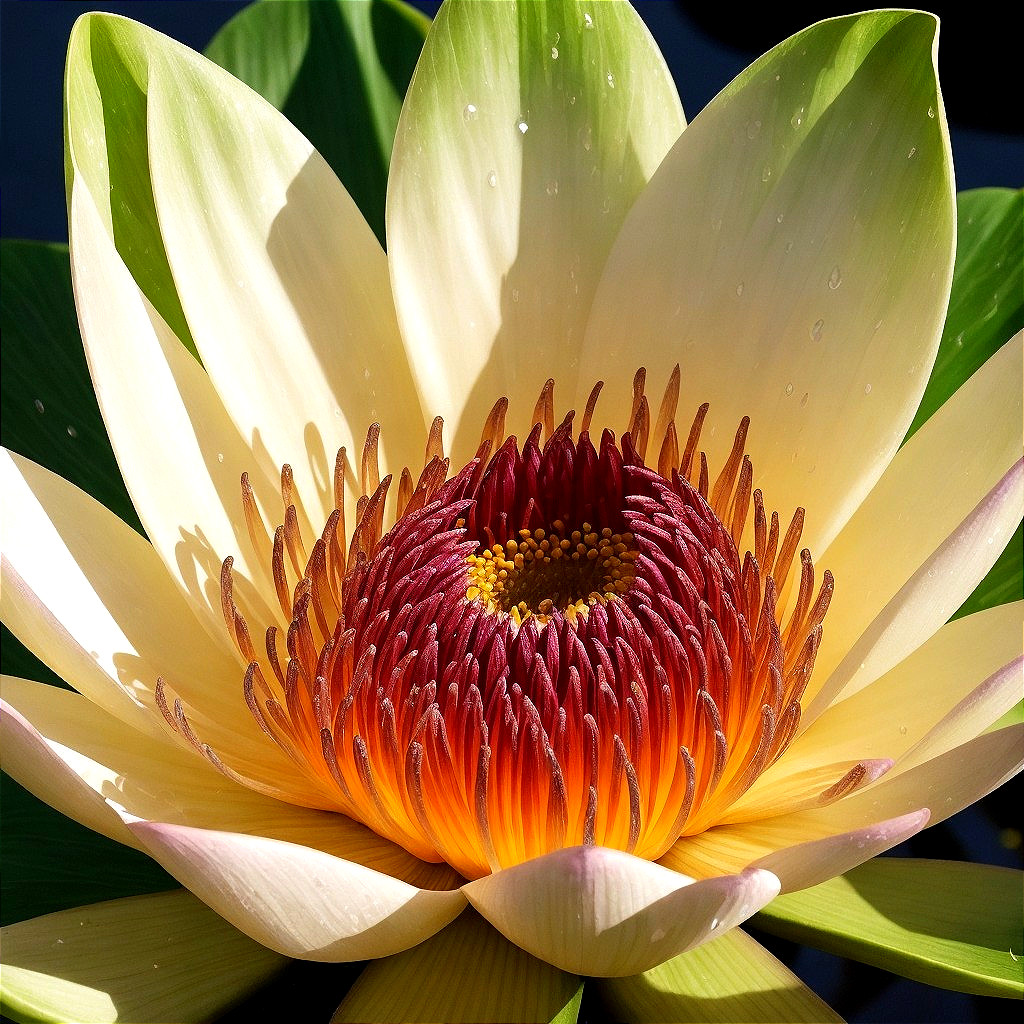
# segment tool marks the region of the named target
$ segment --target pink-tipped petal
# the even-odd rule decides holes
[[[810,841],[770,854],[755,861],[755,867],[770,871],[780,878],[783,893],[810,887],[841,874],[904,841],[925,827],[929,819],[929,810],[922,809],[914,812],[838,835]]]
[[[479,879],[463,888],[472,905],[511,941],[543,960],[572,973],[610,977],[639,973],[730,929],[770,901],[779,892],[779,881],[768,871],[755,870],[698,882],[658,865],[609,848],[582,846],[563,849]]]
[[[271,949],[296,958],[335,962],[377,958],[406,950],[442,929],[464,909],[466,901],[460,890],[422,890],[382,873],[308,847],[262,837],[143,821],[127,822],[144,849],[183,884],[237,928]]]

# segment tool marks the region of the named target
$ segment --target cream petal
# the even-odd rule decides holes
[[[698,882],[663,867],[619,851],[587,845],[559,850],[476,880],[463,887],[474,908],[512,942],[544,960],[568,972],[596,976],[623,976],[643,971],[742,922],[778,893],[778,880],[768,872],[755,871]]]
[[[63,813],[119,841],[137,845],[131,833],[125,831],[121,817],[201,828],[219,828],[303,845],[430,888],[455,888],[461,879],[445,865],[427,864],[343,815],[285,803],[234,783],[190,750],[155,742],[100,711],[79,695],[39,683],[3,677],[5,769],[24,786]],[[268,784],[276,783],[284,795],[309,800],[316,790],[303,789],[303,780],[285,772],[277,775],[267,772]]]
[[[309,142],[269,103],[217,66],[177,43],[138,27],[137,47],[149,57],[148,131],[153,191],[161,232],[181,304],[206,369],[244,441],[254,449],[265,472],[274,473],[287,462],[318,533],[333,508],[334,454],[343,445],[356,463],[371,422],[382,423],[381,454],[385,472],[422,464],[424,424],[396,321],[385,254],[343,186]]]
[[[308,847],[262,837],[140,821],[128,824],[145,849],[188,888],[241,931],[270,948],[296,958],[335,962],[377,958],[410,948],[445,927],[465,908],[466,901],[460,890],[436,891],[419,889],[390,876]]]
[[[778,873],[786,892],[800,885],[811,885],[846,870],[889,848],[928,824],[938,823],[981,798],[1020,771],[1024,758],[1024,726],[1014,725],[976,738],[902,773],[891,773],[872,785],[827,807],[797,812],[742,824],[722,826],[679,840],[659,863],[702,879],[757,866]]]
[[[833,762],[837,758],[871,757],[899,758],[940,722],[985,679],[1022,654],[1021,622],[1024,618],[1024,603],[1016,602],[991,608],[947,623],[913,653],[873,683],[829,708],[787,750],[784,757],[760,777],[754,787],[770,786],[780,771],[800,769]]]
[[[995,353],[902,447],[866,499],[829,548],[814,559],[835,574],[837,585],[816,661],[816,678],[824,681],[874,617],[924,561],[1020,457],[1022,446],[1022,381],[1024,374],[1024,331]]]
[[[700,834],[681,838],[659,863],[699,878],[714,878],[726,872],[744,871],[754,867],[781,872],[778,876],[784,892],[811,885],[845,871],[891,848],[924,828],[929,819],[928,809],[922,808],[887,820],[880,819],[855,827],[845,827],[841,821],[830,818],[826,821],[809,818],[805,811],[754,822],[717,827]]]
[[[85,1020],[96,1022],[173,1020],[198,1023],[211,1020],[266,981],[287,962],[234,929],[192,895],[179,890],[94,904],[7,926],[2,931],[5,1006],[21,1012],[18,1019]]]
[[[752,787],[732,804],[716,824],[727,824],[757,820],[806,808],[826,805],[842,798],[876,780],[892,768],[892,759],[865,759],[861,761],[818,764],[808,768],[792,763],[787,756],[758,778]]]
[[[932,729],[896,762],[895,773],[902,772],[932,759],[966,742],[980,734],[1020,701],[1024,686],[1024,657],[1019,657],[988,678],[963,699]]]
[[[782,891],[789,892],[810,887],[846,871],[897,845],[918,832],[928,824],[929,814],[926,808],[837,835],[798,844],[767,855],[755,861],[753,866],[776,874],[782,884]]]
[[[195,726],[226,756],[241,756],[254,747],[267,749],[267,766],[277,766],[285,776],[293,774],[290,763],[268,742],[245,705],[242,665],[204,631],[151,545],[98,502],[59,477],[21,457],[7,452],[0,455],[0,509],[3,515],[2,612],[5,624],[48,666],[102,708],[145,733],[164,741],[169,737],[153,692],[159,678],[186,703]]]
[[[1015,464],[882,609],[806,708],[802,725],[805,729],[839,696],[850,696],[880,677],[930,638],[978,585],[995,562],[1024,514],[1024,458]]]
[[[628,978],[594,981],[602,1003],[614,1019],[639,1024],[670,1021],[763,1022],[775,1021],[790,1024],[842,1024],[841,1018],[783,964],[738,927],[691,952],[675,958],[650,971]]]
[[[889,11],[828,20],[801,32],[759,59],[705,108],[682,135],[634,206],[616,242],[600,283],[583,349],[584,366],[645,367],[653,380],[664,380],[675,362],[681,363],[685,414],[706,400],[712,404],[705,441],[712,464],[722,464],[742,416],[752,417],[747,449],[768,504],[786,513],[798,506],[808,509],[805,543],[817,552],[834,536],[873,485],[903,439],[924,388],[939,340],[953,268],[955,211],[949,143],[935,76],[936,20],[929,14]],[[629,409],[629,372],[610,376],[601,403]]]
[[[267,478],[260,475],[253,452],[234,429],[208,377],[149,303],[119,256],[87,189],[76,179],[70,199],[70,245],[73,279],[83,340],[101,412],[130,495],[148,535],[171,575],[176,578],[211,634],[219,639],[225,634],[219,587],[221,564],[228,555],[234,556],[237,576],[256,582],[275,607],[273,584],[262,562],[254,557],[242,505],[240,477],[247,470],[264,503],[273,497]],[[256,594],[238,589],[261,610],[268,606]],[[168,451],[168,438],[174,438],[173,451]]]
[[[639,16],[626,3],[593,4],[572,0],[561,4],[515,3],[443,5],[429,34],[402,111],[389,178],[387,232],[395,297],[410,362],[427,409],[444,417],[457,462],[475,453],[486,414],[501,395],[511,400],[510,432],[521,431],[547,377],[574,393],[583,330],[603,263],[627,210],[683,128],[684,119],[669,71]],[[609,370],[602,364],[585,371],[587,389]]]

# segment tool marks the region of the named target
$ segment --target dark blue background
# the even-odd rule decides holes
[[[71,26],[78,15],[96,8],[136,18],[200,50],[231,16],[245,5],[234,0],[141,0],[135,2],[87,3],[51,0],[1,0],[0,7],[0,108],[2,236],[66,241],[61,97],[64,57]],[[980,4],[944,4],[940,71],[951,129],[958,188],[992,185],[1019,187],[1024,181],[1024,138],[1019,113],[1019,81],[1010,80],[1019,64],[1018,37]],[[819,18],[849,12],[849,6],[765,6],[765,11],[739,14],[733,4],[687,4],[663,0],[640,0],[639,9],[666,56],[690,119],[734,76],[770,45]],[[1013,1004],[969,997],[903,981],[892,983],[890,975],[758,935],[851,1022],[958,1022],[1002,1020]],[[1019,853],[1000,846],[991,816],[1008,826],[1020,817],[1009,794],[986,802],[987,812],[973,807],[945,826],[926,832],[912,847],[916,854],[1019,866]],[[258,1007],[273,1013],[273,995],[230,1016],[245,1021]],[[583,1020],[600,1021],[600,1009],[585,1002]],[[295,968],[316,985],[316,964]],[[421,1],[415,5],[432,15],[438,4]]]

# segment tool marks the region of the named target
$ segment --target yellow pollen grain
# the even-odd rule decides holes
[[[491,613],[508,615],[519,625],[533,616],[542,625],[559,609],[569,618],[586,613],[595,605],[604,604],[626,590],[636,575],[632,565],[637,555],[630,532],[617,533],[607,526],[599,530],[587,522],[569,532],[563,520],[555,520],[548,529],[520,530],[517,536],[475,553],[467,558],[469,578],[466,594],[467,601],[479,601]]]

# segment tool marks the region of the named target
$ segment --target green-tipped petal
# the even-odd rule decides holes
[[[536,959],[508,941],[471,910],[466,910],[444,930],[413,949],[368,965],[336,1011],[331,1024],[370,1021],[410,1024],[440,1021],[509,1024],[513,1022],[575,1024],[583,989],[583,980]]]
[[[125,19],[88,15],[77,20],[70,38],[64,86],[65,110],[65,177],[69,208],[75,182],[90,193],[106,230],[143,293],[179,339],[195,352],[168,262],[157,220],[149,163],[149,148],[146,129],[149,59],[134,43],[140,27]]]
[[[218,32],[204,53],[273,103],[309,139],[334,170],[383,245],[387,171],[402,101],[430,23],[427,17],[401,0],[375,0],[369,3],[351,3],[346,0],[295,0],[289,3],[266,0],[246,7]]]
[[[639,16],[627,4],[570,2],[454,3],[443,8],[430,31],[399,122],[388,192],[388,243],[396,301],[409,356],[428,411],[444,416],[457,460],[475,452],[484,418],[499,396],[512,400],[512,430],[521,431],[546,378],[552,376],[571,395],[579,372],[590,386],[610,371],[606,365],[579,366],[578,355],[586,320],[604,260],[629,207],[685,124],[669,71]]]
[[[211,1020],[265,982],[287,962],[285,958],[265,948],[237,931],[191,894],[179,890],[151,895],[137,896],[51,914],[2,929],[3,958],[1,1003],[4,1014],[19,1022],[68,1022],[162,1021],[199,1022]]]
[[[671,1021],[707,1024],[725,1024],[787,1021],[791,1024],[841,1024],[841,1018],[766,949],[739,929],[734,929],[713,942],[679,956],[654,969],[629,978],[601,979],[594,982],[615,1020],[636,1024]]]
[[[622,368],[608,377],[607,400],[628,410],[631,367],[642,363],[659,389],[677,361],[682,371],[681,415],[686,421],[700,402],[712,404],[705,441],[712,466],[722,464],[742,416],[752,417],[747,448],[768,507],[808,509],[804,543],[819,552],[855,509],[898,448],[917,406],[938,344],[952,273],[955,217],[949,144],[935,73],[936,21],[928,14],[888,11],[824,21],[782,43],[743,73],[700,113],[674,147],[628,216],[601,280],[583,352],[583,365]]]
[[[981,995],[1021,998],[1024,993],[1024,960],[1021,956],[1020,931],[1021,872],[1005,868],[954,862],[886,858],[873,861],[811,889],[779,897],[757,917],[757,924],[765,930],[888,970],[930,985]]]

